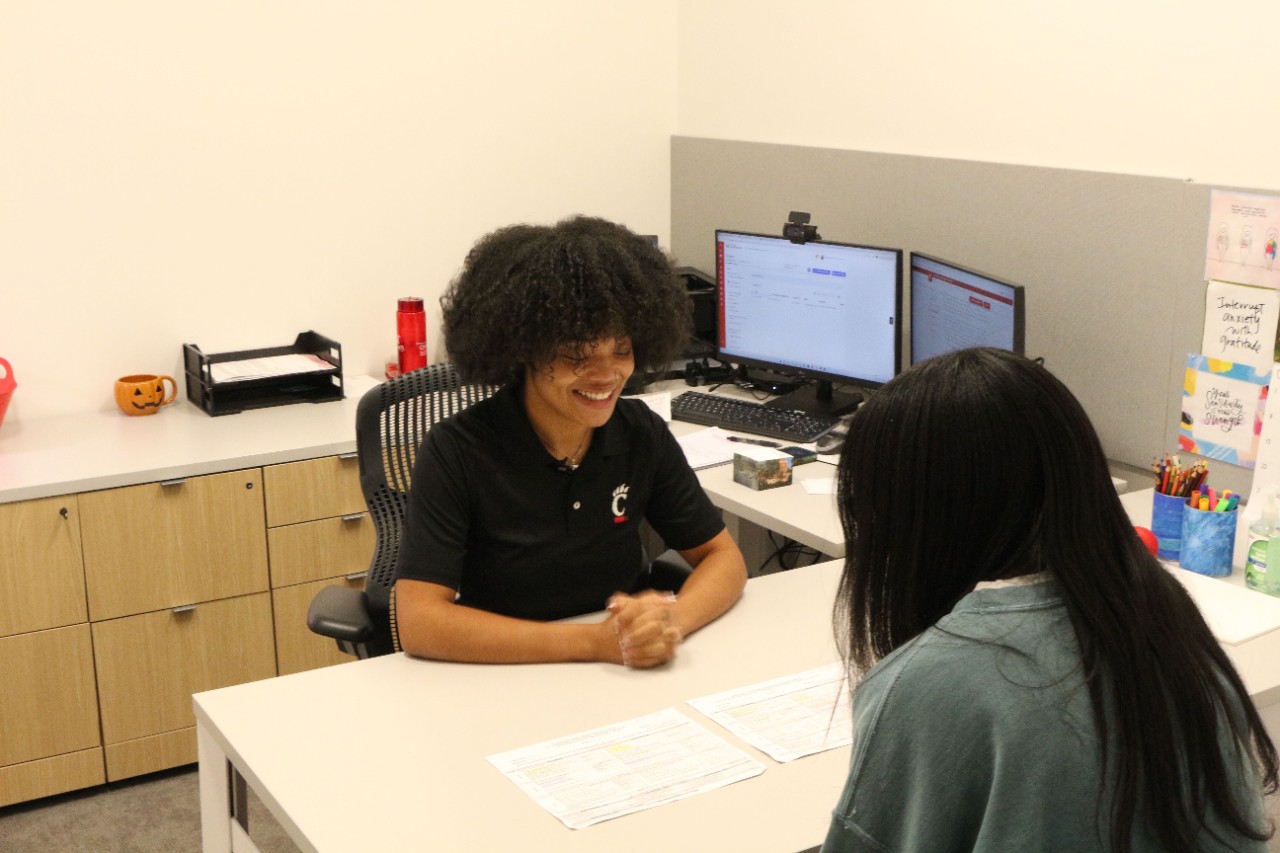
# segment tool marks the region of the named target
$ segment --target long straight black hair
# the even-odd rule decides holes
[[[1133,830],[1140,819],[1170,852],[1191,853],[1216,814],[1217,826],[1260,840],[1270,837],[1269,827],[1250,826],[1249,803],[1237,801],[1230,782],[1238,771],[1239,755],[1223,755],[1222,731],[1233,731],[1236,748],[1252,756],[1267,792],[1277,789],[1277,753],[1242,682],[1183,587],[1142,546],[1113,486],[1100,442],[1079,401],[1047,369],[1023,357],[993,349],[969,349],[921,362],[881,388],[853,417],[838,468],[838,503],[848,550],[833,618],[847,667],[855,676],[937,622],[978,583],[1048,570],[1060,586],[1078,640],[1101,749],[1100,802],[1110,803],[1110,844],[1115,853],[1130,853]]]

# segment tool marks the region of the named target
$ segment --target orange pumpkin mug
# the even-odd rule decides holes
[[[174,402],[177,396],[177,387],[174,378],[164,375],[136,374],[120,377],[115,384],[115,400],[121,411],[130,416],[152,415],[159,411],[161,406]],[[171,391],[166,398],[164,384],[165,380],[171,385]]]

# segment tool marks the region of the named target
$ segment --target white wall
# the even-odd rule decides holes
[[[427,298],[432,355],[439,358],[438,297],[477,236],[513,221],[552,221],[575,211],[603,215],[666,239],[669,220],[669,138],[675,129],[676,3],[561,0],[450,3],[383,0],[221,0],[215,3],[130,0],[108,3],[44,0],[0,5],[0,355],[12,361],[19,384],[2,433],[52,414],[109,408],[114,377],[140,371],[180,374],[182,342],[215,352],[289,344],[298,331],[313,328],[342,342],[347,374],[376,373],[395,347],[395,297],[413,294]]]
[[[1239,0],[1217,5],[1187,0],[1083,0],[1073,3],[1042,3],[1023,0],[928,0],[908,3],[820,0],[791,4],[762,0],[684,0],[680,5],[679,134],[685,135],[1193,179],[1206,184],[1280,188],[1280,157],[1276,157],[1278,122],[1275,3]]]

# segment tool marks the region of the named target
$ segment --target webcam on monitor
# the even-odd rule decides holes
[[[791,211],[788,217],[788,221],[783,225],[782,236],[797,244],[803,244],[812,240],[820,240],[821,238],[817,231],[817,225],[810,225],[811,215],[807,212]]]

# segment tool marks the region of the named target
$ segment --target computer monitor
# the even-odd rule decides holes
[[[717,289],[719,317],[718,359],[750,368],[759,367],[815,382],[769,402],[771,406],[837,416],[857,407],[861,394],[833,390],[833,382],[875,388],[891,380],[901,368],[902,250],[818,240],[795,244],[786,238],[726,230],[716,230]]]
[[[1025,348],[1025,293],[1022,287],[952,263],[913,252],[911,256],[910,294],[911,298],[911,363],[963,348],[985,346],[1023,353]]]

